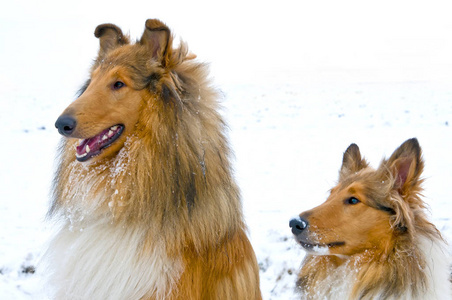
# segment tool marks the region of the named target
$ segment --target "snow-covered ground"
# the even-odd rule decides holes
[[[330,188],[335,184],[343,152],[350,143],[355,142],[374,166],[408,138],[417,137],[424,151],[425,169],[425,200],[429,203],[433,222],[452,243],[452,201],[449,190],[452,180],[452,22],[446,1],[380,1],[369,6],[360,1],[282,1],[277,3],[266,1],[191,2],[185,1],[168,3],[80,1],[69,5],[61,1],[19,1],[1,4],[0,17],[0,126],[2,130],[0,173],[0,299],[44,299],[38,262],[49,231],[44,219],[48,203],[58,136],[53,124],[59,114],[73,99],[78,86],[84,82],[91,60],[96,54],[98,41],[93,37],[93,30],[99,23],[114,22],[135,37],[140,36],[146,18],[156,17],[166,22],[178,36],[184,39],[201,60],[210,62],[216,85],[224,91],[223,112],[230,126],[230,138],[235,154],[236,177],[242,191],[244,209],[251,239],[261,267],[261,288],[265,299],[289,299],[294,297],[293,290],[296,273],[304,253],[292,238],[288,223],[291,217],[324,201]]]

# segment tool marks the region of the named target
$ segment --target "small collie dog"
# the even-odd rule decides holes
[[[332,189],[326,202],[317,207],[302,213],[289,224],[297,241],[307,252],[298,277],[297,285],[304,299],[451,299],[450,270],[450,259],[448,255],[445,242],[436,227],[428,221],[425,211],[426,206],[421,197],[421,175],[424,165],[419,144],[416,139],[410,139],[403,143],[387,160],[383,160],[378,169],[371,168],[361,156],[358,146],[352,143],[345,152],[337,186]]]
[[[239,190],[232,175],[229,146],[225,135],[226,125],[219,113],[218,92],[210,86],[205,64],[196,62],[195,55],[189,53],[184,42],[173,49],[173,37],[168,27],[159,20],[148,19],[141,39],[134,43],[114,24],[102,24],[95,29],[95,36],[100,40],[100,49],[90,71],[90,78],[81,90],[78,98],[64,110],[55,125],[63,138],[59,154],[59,165],[54,179],[53,198],[47,216],[55,222],[56,232],[45,255],[48,269],[52,299],[261,299],[259,284],[259,271],[255,255],[247,236],[242,211]]]

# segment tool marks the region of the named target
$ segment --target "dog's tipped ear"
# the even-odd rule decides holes
[[[355,173],[362,169],[367,167],[368,165],[367,161],[361,157],[361,154],[359,148],[356,144],[351,144],[346,150],[344,153],[343,158],[342,165],[339,174],[339,180],[341,180],[346,176],[350,174]]]
[[[398,148],[394,152],[388,160],[383,162],[381,167],[388,170],[394,179],[394,184],[393,188],[397,190],[402,195],[408,195],[412,189],[418,187],[421,182],[420,177],[424,167],[424,163],[422,159],[422,153],[421,148],[417,139],[413,138],[406,141]]]
[[[100,44],[99,57],[103,57],[105,54],[119,46],[126,44],[129,42],[127,37],[123,35],[122,30],[114,24],[102,24],[97,26],[94,33],[95,37],[99,38]]]
[[[168,27],[162,22],[156,19],[148,19],[145,24],[145,30],[141,38],[140,43],[145,46],[148,47],[151,57],[161,61],[164,66],[166,66],[168,62],[168,57],[170,53],[172,45],[172,40],[171,33]]]

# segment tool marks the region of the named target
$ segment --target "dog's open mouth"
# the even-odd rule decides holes
[[[80,144],[76,148],[76,159],[81,162],[86,161],[91,158],[101,153],[101,151],[111,145],[114,141],[118,139],[122,133],[125,126],[118,124],[104,130],[99,134],[93,137],[86,139],[81,140]]]

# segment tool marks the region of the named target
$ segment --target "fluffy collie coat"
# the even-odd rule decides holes
[[[61,144],[59,164],[54,180],[52,204],[47,215],[58,228],[46,254],[50,276],[51,298],[58,299],[260,299],[258,267],[254,252],[245,232],[239,192],[232,175],[228,142],[225,136],[225,124],[218,112],[218,93],[210,86],[205,65],[196,62],[184,43],[174,50],[172,46],[173,38],[167,26],[158,20],[146,20],[145,30],[140,40],[134,43],[114,24],[102,24],[96,28],[95,35],[100,41],[100,50],[90,72],[90,78],[80,92],[79,98],[66,108],[55,124],[59,131],[65,137]]]
[[[422,179],[420,178],[424,165],[421,155],[421,149],[416,139],[410,139],[400,146],[389,159],[383,161],[377,170],[371,168],[361,156],[358,146],[351,144],[344,154],[342,166],[339,173],[339,184],[334,187],[325,203],[311,210],[301,213],[299,217],[290,221],[290,225],[297,241],[302,245],[307,252],[298,277],[297,285],[304,299],[451,299],[450,270],[450,262],[445,243],[439,231],[427,219],[425,212],[425,204],[420,197]]]

